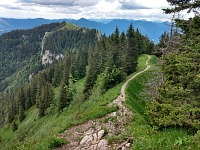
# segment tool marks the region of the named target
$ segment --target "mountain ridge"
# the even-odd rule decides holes
[[[11,30],[20,29],[27,29],[42,25],[43,24],[47,24],[55,22],[63,22],[63,21],[71,23],[78,26],[87,28],[92,29],[96,29],[100,31],[103,35],[105,33],[106,37],[112,34],[116,26],[118,26],[120,31],[120,32],[128,30],[127,29],[131,22],[136,30],[137,27],[143,35],[147,35],[150,39],[156,43],[159,41],[160,36],[164,31],[168,31],[168,27],[164,24],[168,24],[168,22],[155,22],[144,20],[138,20],[118,19],[104,19],[103,22],[101,20],[89,19],[81,18],[77,20],[73,19],[57,19],[53,20],[41,18],[31,19],[24,19],[4,18],[0,18],[0,34],[11,31]]]

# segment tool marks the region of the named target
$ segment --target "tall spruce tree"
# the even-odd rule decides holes
[[[97,54],[96,50],[98,49],[92,47],[92,46],[89,47],[88,56],[88,61],[89,65],[87,69],[86,75],[86,79],[84,92],[85,98],[86,99],[91,95],[93,86],[94,86],[96,80],[99,72],[100,72],[98,64],[99,64],[99,60],[97,58]]]
[[[57,109],[58,113],[62,112],[63,111],[63,107],[64,109],[67,105],[67,91],[66,90],[67,86],[66,86],[64,81],[62,81],[60,86],[59,95],[57,103]]]
[[[134,29],[132,23],[131,23],[128,29],[127,34],[127,42],[126,57],[126,68],[125,70],[127,74],[133,73],[136,69],[137,64],[138,50],[138,43],[137,45]]]
[[[25,117],[25,104],[26,100],[24,90],[23,88],[20,88],[17,94],[17,105],[19,117],[20,122],[21,120],[22,122]]]

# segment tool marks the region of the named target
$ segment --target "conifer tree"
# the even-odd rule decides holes
[[[159,96],[155,97],[155,100],[150,103],[147,110],[148,114],[149,114],[151,123],[159,127],[180,127],[184,128],[193,133],[197,132],[200,128],[200,121],[199,114],[200,107],[199,103],[200,81],[199,77],[200,73],[200,50],[199,52],[200,46],[200,30],[199,26],[200,22],[200,17],[198,15],[187,20],[183,20],[177,19],[176,21],[177,25],[182,29],[182,33],[177,41],[173,44],[166,44],[172,50],[167,53],[164,53],[163,58],[162,68],[163,76],[163,80],[162,84],[159,88]],[[193,8],[193,4],[197,3],[193,1],[174,1],[168,0],[171,4],[176,6],[175,8],[169,9],[172,12],[179,10],[187,9],[186,4],[191,7],[191,11]],[[169,43],[172,42],[173,36],[172,36]],[[188,2],[192,2],[189,5]]]
[[[26,102],[25,94],[23,88],[20,88],[17,94],[17,98],[16,96],[17,100],[18,110],[19,114],[21,111],[22,115],[23,115],[25,108],[25,100]]]
[[[33,105],[31,101],[31,90],[29,86],[26,86],[25,89],[25,100],[26,98],[25,106],[25,110],[27,110]]]
[[[40,101],[43,88],[42,88],[46,82],[42,76],[41,73],[37,75],[37,80],[36,78],[37,86],[36,101],[36,108],[39,108],[39,105]]]
[[[73,99],[74,91],[74,79],[72,75],[70,74],[69,78],[69,82],[68,80],[69,84],[67,88],[67,93],[66,104],[68,107]]]
[[[62,81],[60,87],[58,100],[57,105],[57,109],[58,113],[62,112],[63,111],[63,107],[64,109],[67,105],[67,95],[66,86],[64,81]]]
[[[137,27],[135,34],[136,42],[135,48],[136,46],[137,51],[137,55],[141,54],[142,52],[141,48],[142,42],[140,33]]]
[[[137,63],[138,51],[138,47],[136,41],[135,34],[132,23],[131,23],[128,29],[127,34],[127,43],[126,58],[126,66],[125,70],[127,74],[133,73],[135,71]]]
[[[26,99],[25,95],[24,90],[25,89],[21,88],[20,89],[18,92],[17,97],[18,107],[20,110],[20,106],[24,111],[25,109],[25,105]]]
[[[45,111],[46,105],[45,100],[46,92],[45,94],[46,90],[44,85],[42,88],[42,89],[41,93],[38,98],[38,102],[39,108],[38,106],[39,112],[38,117],[40,118],[44,116],[45,115]]]
[[[31,104],[34,105],[35,105],[36,101],[37,89],[37,82],[36,78],[33,78],[30,83],[30,96]]]
[[[84,77],[86,74],[86,67],[88,63],[88,54],[87,49],[84,44],[79,51],[77,55],[77,61],[76,59],[77,65],[77,78],[79,78],[79,79]]]
[[[120,66],[125,72],[126,64],[126,58],[127,46],[127,42],[126,35],[123,31],[120,36],[120,46],[122,47],[121,52],[120,58],[121,60],[121,66]]]
[[[104,70],[105,70],[108,63],[108,61],[110,61],[108,54],[108,51],[107,40],[105,36],[102,36],[101,40],[97,43],[98,52],[97,55],[98,53],[97,59],[99,60],[98,62],[98,66],[101,74]]]
[[[122,54],[122,48],[120,44],[120,35],[118,27],[117,26],[114,33],[115,39],[114,43],[116,44],[113,44],[114,48],[113,47],[114,51],[112,52],[113,58],[112,57],[113,60],[113,67],[120,68],[121,64],[121,62],[120,58]]]
[[[14,121],[12,125],[12,129],[14,133],[17,129],[18,131],[18,126],[15,120]]]
[[[50,84],[46,82],[45,85],[42,86],[41,96],[40,94],[39,99],[39,117],[41,117],[45,115],[45,111],[50,105],[52,101],[54,94],[53,95],[53,90],[51,84]]]
[[[15,119],[16,111],[16,110],[14,102],[11,102],[10,106],[7,107],[7,122],[10,123]]]
[[[60,65],[58,64],[60,63],[56,63],[55,66],[54,73],[53,77],[54,77],[52,81],[52,85],[56,87],[59,86],[59,85],[61,81],[62,75],[61,71],[62,73],[61,69],[62,69]]]
[[[25,116],[25,111],[23,107],[21,106],[20,105],[19,112],[19,120],[22,121],[24,120]]]
[[[96,50],[98,49],[95,48],[93,49],[90,45],[88,55],[88,62],[89,64],[88,69],[86,73],[86,79],[84,92],[85,96],[85,100],[86,99],[90,96],[88,95],[91,95],[92,89],[94,85],[97,78],[97,76],[100,71],[98,67],[99,61],[98,63],[97,56]]]

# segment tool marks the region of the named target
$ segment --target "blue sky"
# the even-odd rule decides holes
[[[106,19],[122,18],[125,19],[144,19],[152,21],[162,21],[169,20],[171,16],[163,14],[161,9],[169,7],[169,5],[166,0],[0,0],[0,17],[13,18],[41,18],[54,19],[69,18],[78,19],[83,17],[89,19],[103,18]]]

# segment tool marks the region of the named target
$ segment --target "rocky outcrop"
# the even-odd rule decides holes
[[[49,51],[51,50],[44,49],[44,46],[46,39],[48,36],[49,34],[50,36],[51,32],[46,32],[42,40],[41,47],[41,57],[42,65],[51,64],[52,64],[54,60],[59,60],[64,58],[64,55],[62,54],[54,54]]]
[[[48,64],[52,64],[54,60],[59,60],[64,58],[64,55],[62,54],[57,54],[59,55],[52,54],[49,50],[45,50],[44,54],[42,54],[42,64],[44,65]]]

